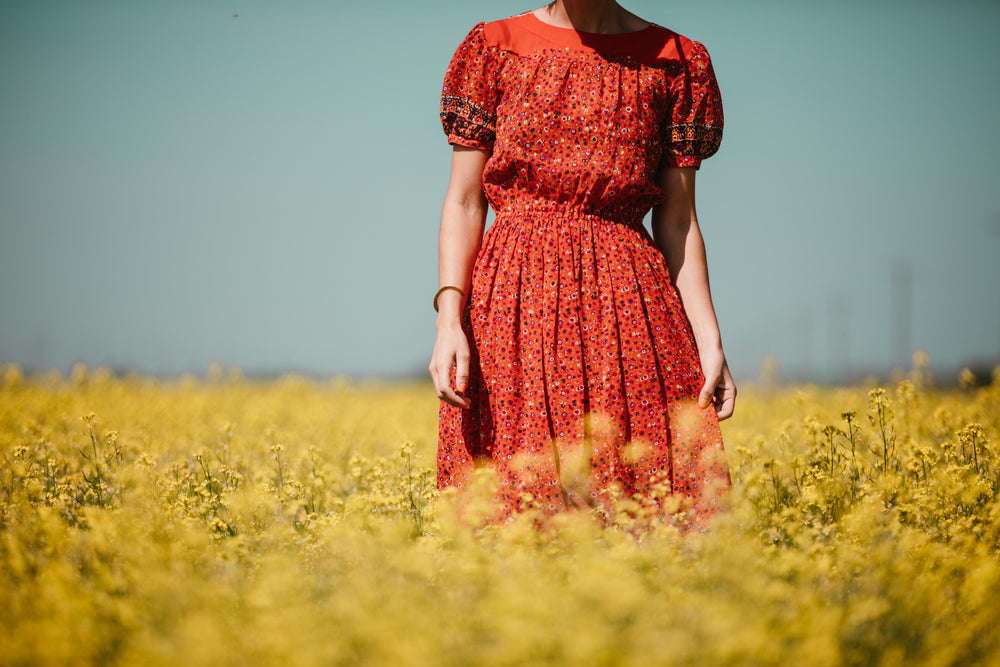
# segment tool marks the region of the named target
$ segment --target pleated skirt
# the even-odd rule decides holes
[[[597,508],[607,515],[622,498],[646,501],[692,525],[705,526],[726,501],[731,480],[714,407],[699,408],[696,401],[704,381],[694,337],[664,259],[640,220],[617,220],[565,207],[503,209],[485,234],[475,265],[463,326],[473,354],[467,392],[472,408],[464,409],[440,403],[437,467],[438,488],[454,487],[461,496],[478,467],[493,470],[496,482],[490,521],[501,522],[529,507],[547,515],[573,508]]]

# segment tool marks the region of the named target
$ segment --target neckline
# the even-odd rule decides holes
[[[566,38],[576,36],[579,40],[594,41],[615,41],[623,39],[633,39],[644,36],[655,28],[655,24],[648,22],[645,27],[635,31],[616,33],[599,33],[583,31],[572,28],[557,26],[546,22],[539,18],[532,10],[524,12],[534,26],[546,32],[551,35]]]

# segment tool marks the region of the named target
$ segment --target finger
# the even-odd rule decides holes
[[[436,366],[432,362],[428,369],[430,376],[432,380],[432,384],[434,385],[435,393],[439,393],[440,389],[438,379],[437,370]]]
[[[460,394],[466,391],[469,374],[470,356],[468,353],[458,353],[457,358],[455,380],[455,387]]]
[[[437,395],[440,399],[453,406],[465,409],[471,408],[471,402],[469,399],[459,395],[451,387],[447,387]]]
[[[715,387],[716,383],[715,380],[707,380],[700,393],[698,399],[699,408],[705,408],[714,403]]]
[[[734,412],[734,399],[728,399],[717,408],[717,416],[720,421],[730,418]]]
[[[444,363],[439,363],[434,366],[432,374],[435,390],[439,398],[443,398],[443,393],[446,389],[450,389],[450,364]]]
[[[439,378],[439,365],[432,360],[431,364],[429,365],[429,369],[430,375],[436,392],[439,396],[442,388]]]
[[[471,401],[457,393],[451,386],[451,369],[454,367],[450,364],[445,363],[433,366],[432,373],[434,381],[436,393],[438,398],[453,406],[463,408],[467,408],[471,407]]]

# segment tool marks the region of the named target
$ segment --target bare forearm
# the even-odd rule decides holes
[[[662,210],[658,218],[654,218],[654,237],[659,248],[665,257],[668,269],[676,287],[691,325],[698,349],[702,352],[722,349],[721,337],[711,295],[704,242],[696,219],[667,220],[668,212]]]
[[[472,269],[481,241],[487,210],[485,199],[481,195],[463,200],[447,198],[443,206],[439,237],[439,286],[451,285],[459,287],[468,295]],[[458,325],[467,298],[450,289],[440,295],[437,327]]]

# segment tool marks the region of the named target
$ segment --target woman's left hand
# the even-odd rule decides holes
[[[733,413],[737,390],[724,355],[721,351],[701,355],[702,368],[706,381],[699,395],[699,407],[705,408],[713,404],[720,421],[731,417]]]

